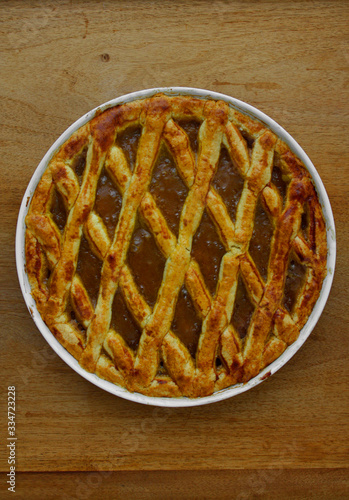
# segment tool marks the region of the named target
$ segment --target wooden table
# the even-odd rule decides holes
[[[16,494],[22,499],[99,498],[202,498],[329,499],[349,497],[348,462],[349,331],[348,294],[348,205],[349,163],[348,128],[349,48],[348,27],[349,5],[348,1],[202,2],[147,2],[73,1],[25,2],[1,0],[0,6],[1,226],[1,411],[2,451],[6,443],[6,409],[7,387],[15,384],[17,396]],[[54,140],[76,119],[95,106],[114,97],[137,89],[173,85],[191,86],[223,92],[255,105],[284,126],[304,148],[320,172],[332,204],[337,230],[338,252],[337,268],[331,295],[315,330],[300,351],[281,371],[253,390],[232,399],[209,406],[186,409],[160,410],[125,401],[102,391],[81,378],[51,350],[35,326],[24,304],[17,280],[14,253],[15,226],[21,198],[37,164]],[[6,474],[9,469],[6,452],[1,461],[1,498],[7,498]]]

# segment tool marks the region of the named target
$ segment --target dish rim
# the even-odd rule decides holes
[[[24,194],[20,208],[17,222],[15,248],[17,272],[21,290],[27,307],[31,316],[40,332],[51,347],[71,368],[81,376],[98,387],[112,394],[137,403],[161,407],[191,407],[209,404],[227,399],[247,391],[261,383],[275,373],[290,360],[305,342],[313,330],[323,311],[329,295],[333,280],[336,258],[336,236],[334,220],[330,202],[321,178],[312,162],[305,152],[292,136],[274,120],[257,108],[238,99],[218,92],[188,87],[158,87],[129,93],[110,100],[87,112],[66,129],[47,151],[34,172]],[[287,143],[290,148],[303,163],[311,176],[317,192],[326,224],[327,244],[327,274],[324,280],[319,297],[306,323],[302,329],[297,340],[287,348],[281,356],[265,368],[256,376],[245,384],[241,383],[216,392],[209,396],[192,399],[184,397],[178,398],[145,396],[139,393],[132,393],[121,387],[88,372],[80,366],[78,362],[57,340],[43,321],[36,307],[35,301],[31,294],[31,290],[25,268],[25,219],[35,189],[50,161],[60,146],[78,129],[92,119],[96,113],[117,105],[136,100],[150,97],[158,93],[163,93],[167,95],[187,95],[204,99],[223,100],[236,109],[263,123],[279,137]]]

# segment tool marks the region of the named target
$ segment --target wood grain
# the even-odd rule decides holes
[[[193,471],[154,471],[150,472],[138,471],[125,472],[53,473],[19,473],[18,484],[23,493],[30,491],[30,499],[61,500],[82,499],[105,500],[105,498],[136,498],[140,500],[156,500],[184,498],[190,500],[218,498],[224,500],[238,499],[243,500],[265,498],[269,500],[297,500],[304,498],[317,500],[340,499],[347,499],[349,480],[346,469],[308,469],[300,470],[278,469],[259,469],[261,470]],[[25,500],[29,497],[19,493],[18,498]],[[307,496],[303,496],[306,490]]]
[[[348,324],[349,241],[348,220],[349,154],[348,142],[349,34],[348,25],[349,3],[345,1],[277,1],[260,2],[200,1],[130,2],[24,1],[5,0],[0,3],[0,146],[1,294],[2,398],[5,402],[7,385],[17,385],[17,458],[19,498],[65,498],[56,492],[69,495],[69,482],[97,471],[117,471],[103,479],[105,495],[134,498],[204,498],[199,491],[203,483],[208,498],[279,498],[279,488],[284,488],[284,498],[348,498],[349,433],[348,429],[349,361]],[[306,344],[282,370],[258,387],[235,398],[209,406],[187,409],[158,410],[119,399],[98,389],[77,375],[53,352],[37,330],[25,306],[17,280],[14,255],[15,226],[21,198],[37,164],[55,139],[75,120],[90,109],[118,95],[144,88],[175,85],[190,86],[220,91],[255,105],[285,127],[305,149],[322,177],[332,204],[337,230],[338,258],[333,288],[322,317]],[[255,473],[266,485],[261,491],[247,489]],[[275,472],[276,480],[268,482],[257,471]],[[3,476],[9,470],[5,455],[0,463]],[[5,405],[1,404],[1,423],[6,423]]]

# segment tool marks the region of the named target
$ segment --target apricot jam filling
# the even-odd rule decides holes
[[[226,148],[222,147],[217,169],[212,185],[221,197],[226,207],[231,218],[235,223],[237,205],[242,193],[244,182],[237,169],[237,168],[232,161]]]
[[[98,182],[96,194],[95,205],[94,207],[96,212],[100,215],[107,229],[110,239],[113,240],[115,230],[122,204],[122,197],[114,184],[104,169],[103,169]]]
[[[198,263],[203,273],[206,285],[212,296],[215,294],[221,260],[225,252],[224,246],[221,242],[215,227],[212,221],[205,211],[198,229],[193,239],[192,250],[192,255]]]
[[[195,357],[197,346],[202,326],[202,322],[196,312],[192,301],[187,289],[183,286],[179,294],[175,310],[174,318],[171,326],[172,330],[188,349],[191,355]]]
[[[138,289],[151,308],[155,305],[162,281],[166,261],[146,223],[138,216],[126,259]],[[151,179],[149,190],[172,232],[177,236],[182,208],[188,193],[188,189],[179,175],[176,164],[164,141],[162,141]],[[199,265],[208,290],[214,298],[222,257],[226,251],[208,211],[205,210],[193,240],[191,255]],[[237,207],[245,183],[227,150],[223,145],[212,185],[224,202],[231,218],[235,223]],[[195,358],[202,323],[187,289],[183,286],[179,294],[171,328]],[[249,252],[263,280],[267,280],[267,271],[273,232],[273,225],[260,198],[257,203],[253,233],[249,246]],[[98,181],[94,210],[103,220],[111,240],[114,236],[122,205],[122,196],[104,168]],[[94,255],[87,240],[82,236],[77,265],[77,271],[89,295],[94,308],[98,297],[102,265],[101,260]],[[125,340],[131,348],[138,349],[141,329],[130,312],[119,288],[113,300],[111,325]],[[231,322],[241,339],[245,338],[255,307],[248,295],[243,279],[239,276],[234,307]],[[305,280],[305,268],[298,261],[295,255],[291,252],[286,279],[284,298],[284,307],[292,312],[299,291]],[[131,171],[134,169],[141,132],[141,127],[130,127],[117,136],[116,143],[123,151]],[[51,207],[52,218],[63,235],[67,214],[62,197],[58,192],[53,192]],[[200,123],[188,120],[178,123],[187,135],[193,155],[197,157],[199,147],[198,134]],[[275,160],[271,181],[277,188],[284,203],[287,192],[287,183],[283,178],[281,170]],[[73,168],[81,184],[86,162],[86,149],[74,163]],[[302,220],[301,229],[305,237],[308,233],[309,217],[306,210]],[[246,137],[250,154],[254,143],[250,137]],[[71,310],[72,321],[76,323],[75,312]]]
[[[51,204],[51,209],[52,217],[55,223],[61,232],[63,231],[66,224],[67,219],[67,215],[62,196],[60,194],[57,190],[54,190],[52,197]]]
[[[264,208],[260,199],[259,198],[256,209],[255,220],[253,232],[249,246],[249,252],[262,278],[266,281],[267,277],[268,264],[271,244],[271,240],[273,235],[273,226]]]
[[[77,265],[77,272],[85,287],[89,295],[92,305],[95,306],[97,301],[99,289],[101,274],[102,265],[102,261],[92,253],[90,246],[88,242],[84,236],[83,236],[81,240],[79,253]]]
[[[198,139],[199,129],[201,125],[201,123],[197,121],[187,120],[183,120],[178,122],[178,125],[184,130],[188,137],[190,146],[192,151],[194,154],[194,156],[197,156],[199,145]]]
[[[244,283],[240,275],[238,282],[236,293],[235,303],[232,317],[231,322],[241,339],[243,339],[246,335],[251,318],[255,309],[250,300]]]
[[[79,181],[80,186],[82,182],[82,179],[86,164],[87,148],[85,148],[81,153],[75,160],[73,165],[73,169],[75,172]]]
[[[304,283],[306,276],[306,267],[299,263],[294,252],[291,252],[289,258],[284,291],[284,307],[291,313],[296,303],[297,296],[301,287]]]
[[[117,135],[116,141],[116,145],[120,147],[123,151],[131,171],[133,171],[136,161],[137,152],[139,140],[142,132],[142,128],[138,126],[129,127]]]
[[[156,301],[157,295],[162,281],[165,262],[165,258],[156,245],[153,235],[143,226],[138,222],[135,230],[133,234],[127,257],[128,263],[136,283],[141,293],[150,306],[153,307]]]
[[[132,315],[129,311],[127,307],[124,299],[120,289],[118,289],[113,300],[111,326],[116,332],[120,334],[131,348],[137,349],[141,333],[141,329],[137,324]]]
[[[287,187],[287,183],[283,178],[283,176],[280,168],[279,168],[277,163],[273,166],[271,182],[272,180],[272,182],[277,188],[279,192],[284,203],[286,196]]]
[[[178,236],[178,232],[180,217],[184,202],[188,193],[188,190],[178,173],[177,167],[173,158],[164,144],[162,144],[160,150],[157,161],[154,167],[152,178],[149,189],[158,207],[164,216],[167,222],[169,227],[176,236]]]

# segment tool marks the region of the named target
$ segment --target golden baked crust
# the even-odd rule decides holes
[[[55,336],[86,370],[125,388],[151,396],[202,397],[239,382],[248,381],[279,356],[298,336],[318,298],[326,271],[327,250],[325,224],[318,198],[309,174],[301,162],[278,137],[262,124],[237,111],[224,102],[183,96],[171,97],[160,95],[113,107],[99,114],[73,134],[52,158],[34,193],[26,219],[26,267],[33,295],[42,318]],[[154,309],[150,307],[140,292],[126,258],[138,212],[143,217],[167,261]],[[189,191],[181,213],[178,238],[172,232],[148,188],[161,142],[165,142],[175,160],[178,171]],[[213,221],[226,252],[222,258],[216,292],[212,298],[205,283],[205,269],[201,269],[191,253],[193,239],[205,209]],[[194,361],[187,348],[171,330],[177,298],[184,283],[203,324]],[[212,185],[222,145],[226,147],[244,182],[234,223],[221,197]],[[249,246],[254,227],[256,206],[260,198],[274,227],[266,282],[261,276],[249,252]],[[98,180],[104,167],[122,195],[122,207],[112,242],[102,219],[94,209]],[[84,233],[92,252],[103,262],[99,292],[95,309],[77,270],[80,243]],[[130,312],[142,331],[137,351],[132,350],[119,333],[110,327],[112,302],[119,287]],[[249,297],[255,308],[246,337],[242,342],[231,322],[239,274],[244,281]],[[291,250],[306,269],[305,278],[291,313],[282,305],[288,263]],[[115,142],[116,135],[135,124],[142,127],[135,167],[132,173],[123,151]],[[177,122],[183,119],[200,120],[198,159],[192,152],[187,135]],[[55,189],[62,197],[69,215],[62,234],[53,220],[51,206]],[[285,203],[270,178],[275,157],[288,184]],[[74,160],[87,148],[86,164],[81,185],[73,168]],[[300,228],[302,215],[306,208],[309,214],[309,231],[306,239]],[[80,330],[69,314],[69,305],[87,333]],[[254,141],[250,156],[245,133]],[[159,374],[160,358],[166,369],[166,374]],[[217,355],[223,364],[217,366]]]

